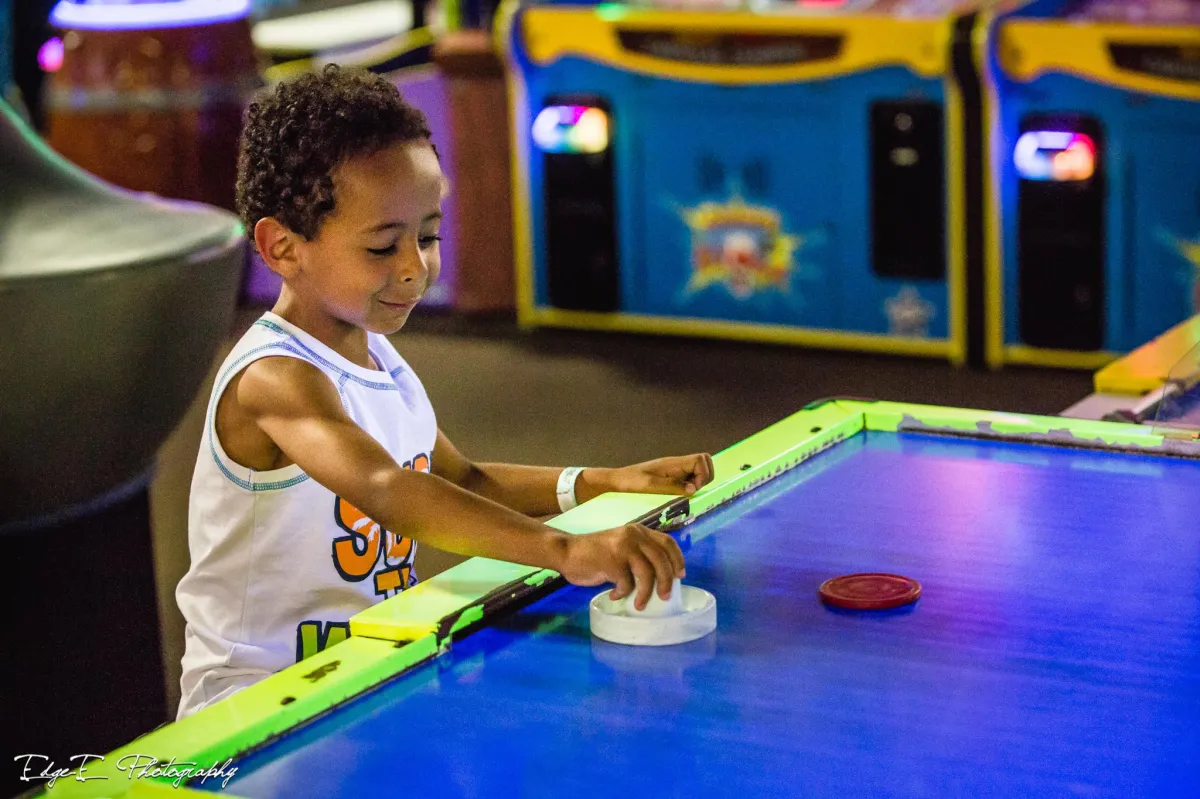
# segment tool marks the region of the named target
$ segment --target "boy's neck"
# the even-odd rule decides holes
[[[309,308],[297,300],[285,287],[272,310],[273,313],[299,328],[353,363],[364,368],[376,370],[380,368],[371,356],[368,347],[366,330],[333,317],[321,310]]]

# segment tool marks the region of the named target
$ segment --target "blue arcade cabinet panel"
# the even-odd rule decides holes
[[[1132,135],[1129,156],[1132,191],[1130,264],[1134,265],[1127,339],[1135,343],[1150,341],[1176,322],[1200,312],[1200,114],[1193,113],[1190,121],[1180,120],[1141,128]]]
[[[642,136],[645,224],[630,309],[647,313],[821,327],[841,327],[839,250],[835,219],[842,206],[836,142],[822,141],[819,133],[830,128],[830,109],[808,108],[804,116],[765,111],[663,104],[643,114],[646,133]]]
[[[999,274],[992,277],[1001,324],[990,328],[989,358],[993,363],[1014,362],[1093,367],[1117,352],[1132,350],[1198,311],[1196,282],[1200,221],[1200,5],[1167,0],[1041,0],[999,20],[991,35],[996,119],[991,148],[997,193],[998,233],[994,240]]]
[[[690,97],[686,88],[653,85],[641,96],[643,197],[646,221],[640,250],[631,260],[630,280],[640,289],[627,299],[635,312],[857,331],[883,335],[945,338],[948,334],[944,228],[941,223],[943,161],[935,151],[936,195],[922,200],[936,208],[935,245],[911,261],[892,263],[872,251],[870,189],[879,178],[872,174],[872,129],[889,102],[863,103],[861,94],[874,90],[882,97],[900,97],[910,124],[934,129],[940,146],[942,125],[940,87],[931,88],[897,70],[881,70],[867,79],[856,75],[831,81],[817,88],[805,84],[743,91],[744,104],[717,104]],[[920,247],[896,247],[905,256],[920,252]],[[891,127],[890,116],[879,127]]]

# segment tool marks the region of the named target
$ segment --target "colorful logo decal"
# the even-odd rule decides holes
[[[780,214],[773,208],[747,205],[737,196],[725,203],[705,202],[696,207],[684,209],[680,212],[692,235],[692,275],[686,290],[690,295],[715,285],[723,285],[733,297],[743,300],[765,291],[789,292],[793,270],[793,254],[802,243],[801,237],[783,233]]]
[[[929,336],[928,326],[930,321],[936,314],[935,306],[921,296],[914,286],[905,286],[895,295],[885,300],[884,311],[889,323],[889,333],[894,336],[915,337],[925,338]]]

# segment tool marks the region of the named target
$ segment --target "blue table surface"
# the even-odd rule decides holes
[[[586,605],[599,588],[562,590],[455,644],[451,652],[242,761],[228,791],[247,797],[349,796],[759,797],[1200,796],[1200,462],[911,435],[870,433],[845,443],[690,527],[687,583],[708,589],[718,600],[719,630],[700,642],[669,648],[620,647],[591,638]],[[818,585],[832,575],[862,571],[895,571],[921,581],[924,596],[908,610],[865,613],[829,610],[817,600]]]

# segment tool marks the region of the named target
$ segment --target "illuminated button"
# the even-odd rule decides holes
[[[1014,164],[1020,177],[1027,180],[1064,182],[1089,180],[1095,173],[1096,163],[1096,149],[1094,141],[1088,135],[1067,131],[1030,131],[1020,137],[1014,149]]]
[[[602,109],[588,106],[555,105],[543,108],[536,117],[531,130],[532,137],[539,148],[546,152],[555,153],[590,154],[602,152],[607,149],[609,142],[609,131],[608,116]]]

